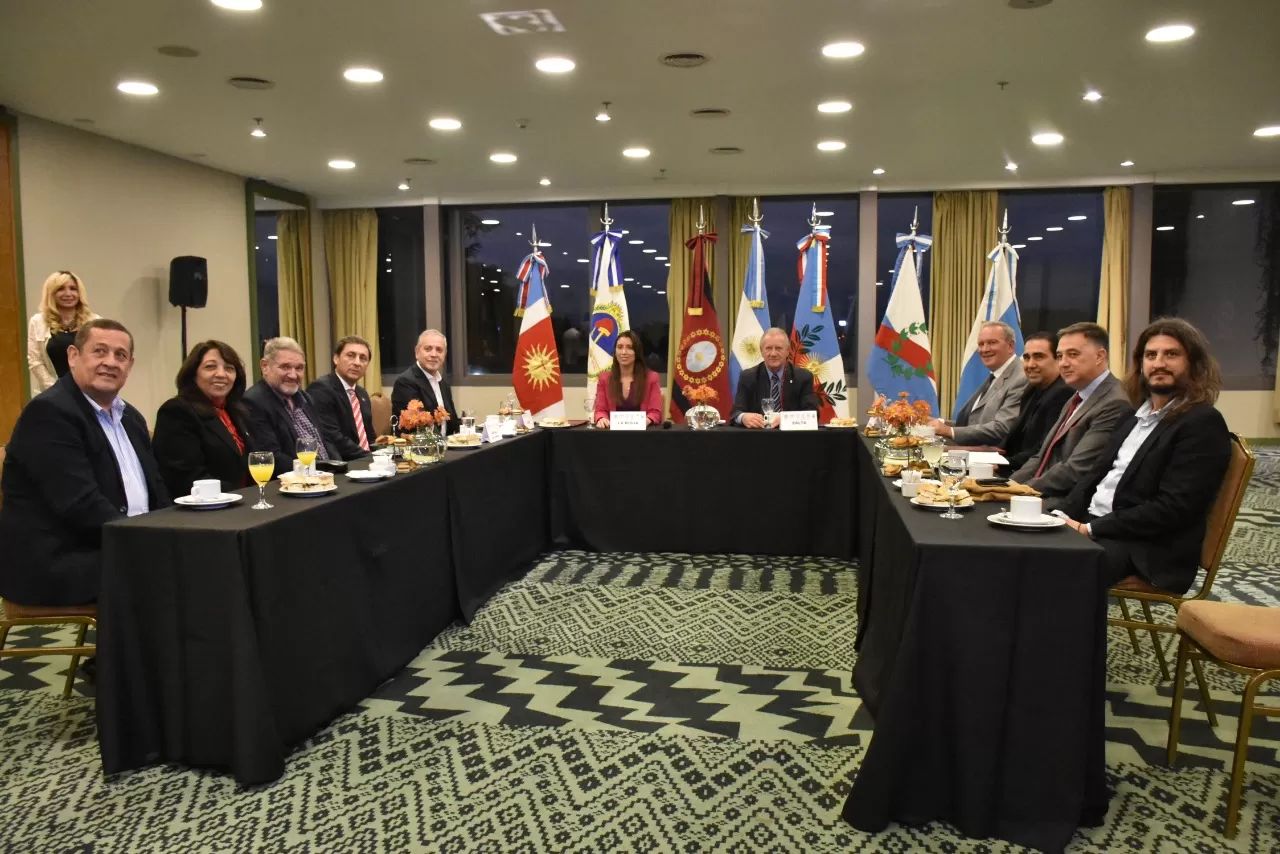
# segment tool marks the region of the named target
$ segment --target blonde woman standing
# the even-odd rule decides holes
[[[31,394],[34,396],[53,386],[57,379],[68,372],[67,348],[74,342],[75,334],[83,324],[99,317],[88,308],[84,286],[79,277],[69,271],[57,271],[49,276],[43,284],[40,310],[30,318],[28,329],[27,354],[31,381]]]

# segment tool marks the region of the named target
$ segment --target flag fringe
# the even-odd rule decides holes
[[[514,313],[515,317],[521,318],[525,316],[525,308],[517,308]]]
[[[703,309],[700,307],[690,307],[686,309],[686,314],[692,316],[699,316],[703,314]]]
[[[749,306],[754,309],[766,307],[763,300],[749,300]]]

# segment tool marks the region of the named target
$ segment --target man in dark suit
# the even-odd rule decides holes
[[[1225,421],[1214,405],[1221,387],[1219,369],[1201,332],[1178,317],[1153,322],[1139,337],[1125,385],[1140,409],[1117,428],[1099,460],[1071,492],[1063,506],[1070,527],[1097,540],[1106,553],[1108,587],[1131,575],[1180,596],[1189,589],[1197,573],[1208,513],[1215,500],[1230,461],[1231,441]]]
[[[1008,472],[1016,471],[1038,452],[1047,434],[1074,392],[1060,377],[1056,358],[1057,336],[1054,332],[1036,332],[1025,340],[1022,358],[1022,369],[1027,379],[1027,389],[1021,401],[1019,414],[1001,448],[1003,454],[1009,461]]]
[[[371,356],[371,349],[366,340],[357,336],[349,336],[340,340],[335,347],[333,357],[334,371],[312,383],[307,390],[316,409],[323,432],[336,438],[335,453],[346,461],[368,456],[371,451],[371,442],[377,438],[373,434],[372,405],[367,390],[356,384],[365,376]]]
[[[392,413],[394,418],[407,408],[410,401],[415,399],[422,402],[426,410],[432,411],[441,406],[448,412],[447,432],[457,432],[458,420],[450,385],[441,373],[447,353],[447,340],[443,334],[433,329],[429,329],[420,334],[415,349],[415,364],[398,376],[393,386],[392,397]]]
[[[796,367],[788,362],[790,338],[782,329],[772,328],[761,335],[760,350],[763,361],[753,369],[745,371],[740,375],[730,418],[731,423],[753,429],[777,426],[778,419],[767,425],[763,415],[763,404],[771,400],[775,412],[790,411],[819,411],[819,406],[812,374],[805,369]]]
[[[7,450],[0,487],[5,497],[0,514],[0,597],[25,605],[68,606],[96,602],[100,589],[102,527],[108,522],[167,506],[169,499],[152,451],[145,419],[119,396],[134,363],[133,338],[124,326],[113,320],[97,319],[82,325],[68,351],[69,372],[27,404],[17,421]]]
[[[306,437],[317,441],[317,461],[340,460],[337,450],[339,441],[336,435],[325,430],[310,395],[300,387],[305,371],[305,358],[299,344],[291,338],[277,337],[266,342],[261,363],[262,379],[244,393],[243,400],[250,414],[250,430],[256,446],[253,450],[272,452],[275,458],[275,476],[292,471],[299,437]]]

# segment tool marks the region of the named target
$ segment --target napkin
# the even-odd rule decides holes
[[[1025,496],[1040,497],[1041,493],[1026,485],[1010,482],[1002,486],[985,486],[978,484],[973,478],[966,478],[963,482],[963,488],[968,491],[976,502],[1007,502],[1012,496]]]

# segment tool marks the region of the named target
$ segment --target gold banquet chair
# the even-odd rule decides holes
[[[391,418],[392,414],[390,399],[381,393],[375,393],[370,395],[371,408],[375,435],[370,437],[371,441],[378,436],[390,435],[391,429]]]
[[[63,607],[26,606],[8,600],[0,602],[0,659],[8,657],[34,657],[52,655],[71,655],[71,661],[62,695],[65,699],[71,694],[80,657],[94,655],[96,647],[84,645],[85,634],[90,625],[96,626],[97,605],[86,605]],[[78,625],[75,646],[44,647],[15,649],[5,649],[9,629],[15,626],[38,625],[63,625],[67,624]],[[6,450],[0,445],[0,468],[2,468]],[[4,498],[0,492],[0,504]]]
[[[1258,690],[1268,681],[1280,676],[1280,608],[1211,601],[1186,601],[1179,610],[1177,617],[1178,647],[1167,751],[1168,764],[1172,767],[1176,760],[1180,731],[1185,669],[1188,660],[1197,665],[1203,659],[1248,678],[1243,691],[1229,790],[1225,832],[1227,839],[1235,838],[1250,734],[1254,715],[1280,716],[1280,706],[1257,703]]]
[[[1135,630],[1147,630],[1150,634],[1163,680],[1170,678],[1158,632],[1175,633],[1174,624],[1155,622],[1151,612],[1151,603],[1169,605],[1176,613],[1184,603],[1206,599],[1210,593],[1255,464],[1255,457],[1244,439],[1232,432],[1229,465],[1218,493],[1208,515],[1200,562],[1205,574],[1201,588],[1192,596],[1181,596],[1151,585],[1137,575],[1124,579],[1108,591],[1119,601],[1123,619],[1110,618],[1107,623],[1128,629],[1135,653],[1140,650]],[[1216,719],[1199,663],[1195,661],[1193,666],[1211,726],[1216,726]],[[1133,620],[1127,604],[1130,599],[1140,604],[1145,620]]]

